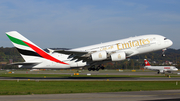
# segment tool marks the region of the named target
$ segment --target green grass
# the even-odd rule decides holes
[[[152,90],[167,90],[180,89],[180,85],[176,85],[176,82],[174,81],[131,81],[18,81],[20,82],[14,81],[9,81],[3,80],[1,81],[0,82],[0,95],[19,95],[38,94],[54,94],[73,93],[85,93],[104,92],[112,92],[131,91]]]
[[[19,95],[40,94],[54,94],[75,93],[84,93],[105,92],[112,92],[131,91],[152,90],[167,90],[180,89],[180,85],[176,85],[176,81],[27,81],[21,80],[18,82],[15,80],[11,81],[1,80],[0,83],[0,95]],[[65,77],[136,77],[134,78],[143,77],[168,77],[163,74],[159,75],[109,75],[94,75],[92,74],[91,76],[83,75],[81,74],[76,76],[72,75],[71,74],[75,73],[72,71],[46,71],[30,72],[26,73],[26,71],[16,71],[12,74],[8,74],[8,71],[0,71],[0,77],[27,77],[28,80],[28,77],[40,77],[44,78],[45,75],[46,77],[47,78],[52,77],[56,78]],[[180,75],[170,74],[172,78],[173,77],[180,77]],[[72,73],[70,74],[59,74],[62,72]],[[56,73],[54,74],[47,74],[49,73]],[[86,72],[89,73],[86,71],[82,71],[86,73]],[[116,71],[111,71],[114,72],[118,72]],[[102,71],[105,72],[107,71]]]

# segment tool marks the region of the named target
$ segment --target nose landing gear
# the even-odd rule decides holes
[[[166,49],[163,49],[162,52],[162,57],[165,57],[165,53]]]

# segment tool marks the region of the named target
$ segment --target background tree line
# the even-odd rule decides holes
[[[144,64],[144,59],[148,59],[148,60],[151,64],[152,65],[174,65],[178,68],[180,68],[180,49],[176,50],[177,49],[167,49],[165,53],[166,53],[166,56],[164,57],[162,57],[162,51],[158,51],[144,54],[134,56],[127,59],[123,61],[115,62],[109,62],[104,64],[104,66],[108,69],[138,69],[143,68]],[[15,47],[9,48],[0,47],[0,69],[6,69],[13,68],[17,68],[17,66],[5,65],[8,64],[9,64],[12,59],[14,63],[15,62],[22,62],[24,61]],[[172,64],[169,64],[170,63]]]

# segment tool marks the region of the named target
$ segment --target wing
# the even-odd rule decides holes
[[[92,62],[91,55],[92,54],[98,51],[93,51],[87,52],[89,51],[84,51],[70,50],[56,50],[48,49],[50,53],[56,52],[59,53],[69,55],[68,59],[69,58],[73,58],[70,60],[76,60],[77,62],[83,60],[83,62]],[[128,57],[133,55],[137,52],[129,51],[110,51],[112,52],[108,52],[109,56],[114,53],[119,52],[125,52],[127,58]]]
[[[86,51],[79,51],[65,50],[56,50],[48,49],[50,53],[56,52],[59,53],[69,55],[68,59],[69,58],[73,58],[70,60],[74,60],[79,61],[83,60],[83,62],[86,62],[91,60],[89,57],[91,53],[90,53]]]
[[[77,51],[65,50],[55,50],[52,52],[56,52],[69,55],[71,54],[82,55],[89,53],[86,51]]]

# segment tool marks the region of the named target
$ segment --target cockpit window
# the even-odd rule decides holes
[[[164,38],[164,40],[167,40],[167,38]]]

